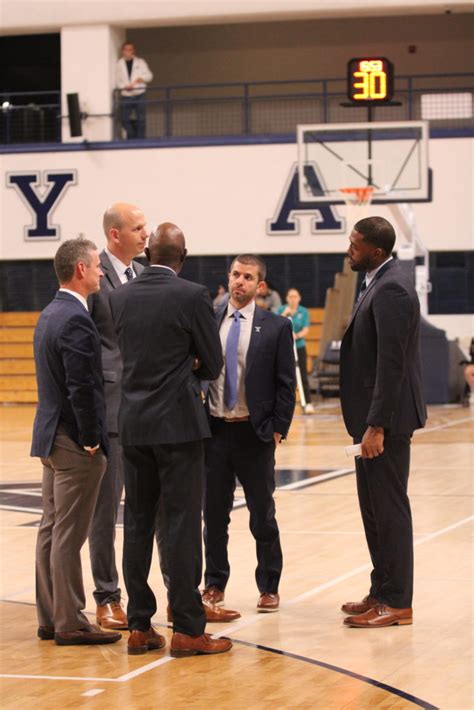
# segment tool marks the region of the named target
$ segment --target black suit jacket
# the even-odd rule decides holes
[[[216,379],[223,365],[220,342],[211,301],[207,289],[200,285],[178,278],[170,269],[149,266],[124,288],[114,290],[110,295],[111,309],[123,363],[122,396],[119,414],[119,433],[121,444],[127,446],[173,444],[199,440],[211,436],[201,396],[200,379]],[[193,372],[193,363],[196,356],[202,362],[201,367]]]
[[[101,280],[101,287],[99,292],[89,297],[88,302],[90,312],[98,330],[101,342],[102,362],[105,387],[107,422],[107,429],[109,433],[118,434],[118,415],[121,393],[122,363],[115,330],[110,309],[109,296],[114,289],[128,286],[128,284],[122,284],[106,252],[102,251],[100,255],[100,264],[104,275]],[[137,277],[145,268],[137,261],[133,261],[133,267]]]
[[[422,370],[420,348],[420,314],[419,301],[410,277],[404,273],[397,260],[392,260],[379,271],[356,305],[341,344],[340,377],[340,391],[343,416],[348,433],[355,438],[361,438],[368,425],[381,426],[391,434],[410,434],[416,429],[424,426],[426,419],[426,409],[422,392]]]
[[[52,450],[58,424],[63,425],[70,437],[80,446],[94,446],[100,443],[106,453],[107,449],[107,438],[105,422],[105,404],[99,335],[90,315],[76,297],[59,290],[55,298],[43,311],[36,326],[34,340],[35,363],[39,398],[34,425],[31,455],[47,458]]]
[[[296,386],[296,375],[292,325],[288,319],[256,306],[252,326],[252,331],[246,360],[245,393],[251,423],[258,437],[265,442],[273,440],[273,433],[277,432],[286,437],[291,424],[295,406]],[[227,304],[216,312],[216,317],[220,328],[227,311]]]

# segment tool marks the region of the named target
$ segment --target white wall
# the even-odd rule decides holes
[[[103,211],[113,201],[127,201],[138,204],[145,212],[150,230],[162,221],[174,221],[184,229],[190,255],[234,254],[245,251],[265,253],[315,253],[344,252],[347,247],[347,224],[343,230],[313,234],[310,226],[319,213],[314,211],[290,215],[297,227],[295,235],[273,236],[267,233],[268,225],[275,217],[285,192],[285,186],[297,160],[296,144],[270,145],[60,152],[0,156],[0,260],[47,259],[53,257],[61,240],[82,234],[101,247],[104,242],[101,227]],[[413,205],[421,238],[429,250],[474,250],[473,234],[472,175],[474,138],[430,140],[430,162],[434,175],[434,199],[432,203]],[[15,188],[7,187],[8,174],[12,173],[61,172],[75,170],[76,184],[70,184],[50,214],[49,223],[59,227],[59,239],[44,241],[38,238],[25,240],[25,230],[35,222],[31,209]],[[472,337],[474,316],[430,316],[433,323],[447,331],[449,337]],[[393,218],[388,208],[374,205],[369,212]],[[40,201],[45,200],[47,188],[44,184],[37,192]],[[336,206],[334,216],[345,217],[345,207]]]
[[[51,258],[57,249],[58,241],[24,240],[24,231],[33,221],[31,211],[16,189],[7,186],[7,173],[14,172],[63,171],[73,169],[77,172],[77,183],[66,190],[49,220],[59,226],[61,240],[81,234],[101,241],[101,217],[109,203],[121,200],[137,203],[145,212],[151,228],[165,219],[180,224],[187,236],[189,249],[191,254],[230,254],[244,250],[270,253],[343,252],[347,247],[346,230],[312,234],[311,223],[318,213],[312,212],[293,216],[299,229],[295,235],[274,236],[267,234],[267,222],[275,218],[297,155],[296,144],[88,151],[6,155],[0,156],[0,211],[1,259],[26,259]],[[473,138],[430,140],[430,162],[434,175],[434,202],[415,204],[414,209],[421,238],[430,250],[473,250],[472,171]],[[388,208],[374,205],[370,211],[392,218]],[[337,206],[337,214],[344,217],[345,207]],[[39,190],[42,200],[46,191],[44,187]]]
[[[124,32],[106,25],[76,25],[61,28],[61,77],[62,113],[65,117],[68,113],[66,93],[79,93],[81,111],[97,115],[83,122],[83,138],[71,138],[67,119],[63,119],[62,128],[62,141],[81,142],[84,138],[90,141],[111,140],[113,136],[112,118],[105,114],[112,114],[112,96],[116,81],[115,70],[121,44],[124,40]],[[94,52],[84,51],[88,47],[94,47]]]
[[[290,21],[187,27],[154,27],[127,30],[127,38],[136,43],[138,53],[146,58],[154,73],[154,84],[165,84],[199,82],[292,80],[297,79],[345,77],[347,61],[352,57],[373,55],[386,56],[394,63],[396,75],[407,74],[463,72],[471,70],[474,46],[472,29],[473,15],[439,15],[396,17],[369,17],[296,20]],[[413,44],[416,48],[416,53],[410,53],[408,49]]]
[[[33,32],[53,30],[65,25],[92,23],[112,23],[117,26],[146,26],[152,24],[199,24],[247,20],[280,19],[295,17],[355,16],[427,13],[444,13],[446,9],[446,0],[356,0],[136,0],[48,0],[3,0],[0,4],[1,30],[6,33]],[[450,12],[468,11],[471,5],[470,0],[457,0],[449,4]]]

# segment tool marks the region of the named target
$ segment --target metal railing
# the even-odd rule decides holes
[[[59,91],[43,91],[41,92],[10,92],[0,93],[0,144],[59,142],[61,138],[61,104]]]
[[[165,140],[179,138],[284,135],[295,134],[297,124],[359,122],[367,120],[367,111],[357,106],[343,107],[342,103],[347,103],[345,77],[307,80],[151,86],[146,91],[146,138]],[[421,99],[428,94],[469,94],[471,98],[471,115],[464,118],[436,118],[430,121],[431,127],[458,128],[474,128],[472,101],[474,89],[474,73],[453,73],[397,76],[393,100],[401,105],[377,106],[371,112],[374,121],[388,121],[417,120],[422,118]],[[61,142],[61,115],[60,92],[37,92],[33,93],[0,93],[0,143]],[[126,138],[121,122],[120,91],[113,91],[113,136],[116,141]]]
[[[359,122],[367,121],[367,110],[358,106],[341,106],[347,102],[346,78],[309,80],[157,86],[149,87],[146,93],[147,126],[146,137],[164,139],[221,136],[250,136],[284,134],[295,134],[297,124]],[[469,93],[472,99],[474,88],[474,73],[457,74],[433,74],[397,77],[394,102],[400,102],[399,106],[378,106],[372,109],[372,118],[376,121],[418,120],[422,118],[421,97],[427,94],[454,94]],[[436,119],[431,121],[432,127],[461,128],[474,128],[473,110],[470,117],[462,119]],[[117,90],[114,94],[114,135],[117,140],[125,137],[120,118],[120,94]]]

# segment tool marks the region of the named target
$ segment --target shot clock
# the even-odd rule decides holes
[[[381,104],[390,102],[393,96],[394,74],[394,69],[392,63],[387,59],[383,57],[352,58],[348,63],[348,99],[355,105],[359,103],[363,105],[374,104]]]

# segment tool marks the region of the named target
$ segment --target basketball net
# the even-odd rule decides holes
[[[370,206],[374,192],[374,186],[366,186],[362,187],[350,187],[338,188],[344,199],[347,207],[346,216],[346,225],[349,234],[356,222],[368,216],[370,211]]]

